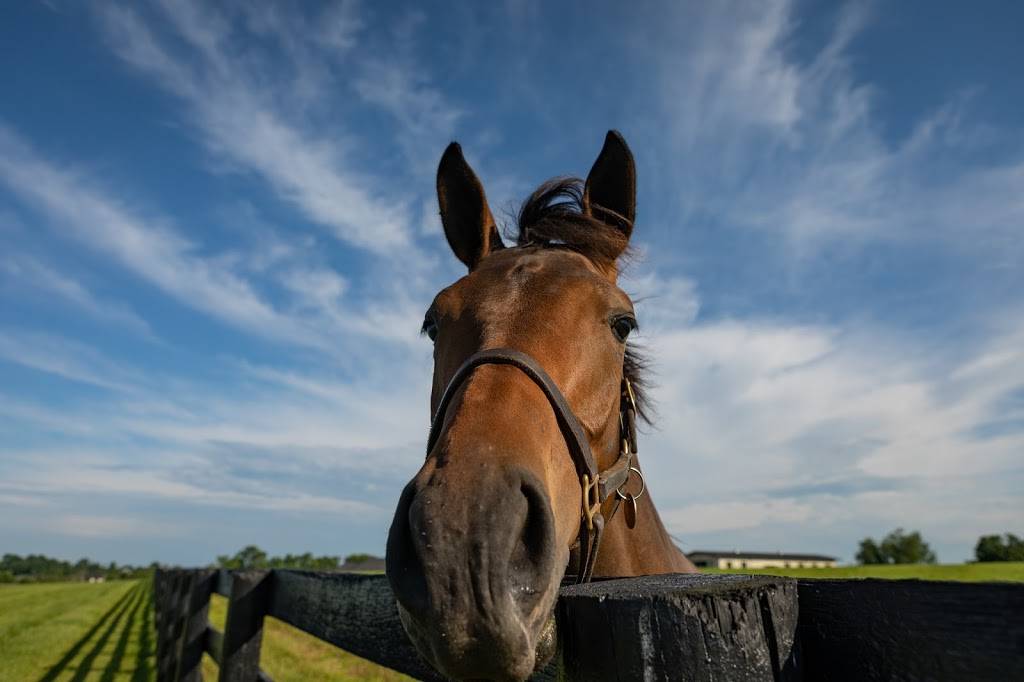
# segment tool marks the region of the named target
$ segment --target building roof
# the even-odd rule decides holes
[[[687,557],[692,558],[698,555],[719,558],[775,559],[789,560],[818,561],[836,561],[836,557],[826,555],[816,554],[773,552],[745,552],[737,550],[722,551],[714,550],[693,550],[685,553]]]

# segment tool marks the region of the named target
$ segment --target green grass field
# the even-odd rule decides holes
[[[138,681],[154,679],[154,639],[151,595],[148,582],[111,582],[99,584],[77,583],[54,583],[30,585],[0,585],[0,679],[4,682],[48,682],[60,680],[112,682],[117,681]]]
[[[141,682],[155,679],[155,638],[149,582],[113,582],[104,584],[58,583],[27,585],[0,585],[0,682],[121,681]],[[389,681],[410,679],[330,646],[282,622],[269,617],[264,630],[262,666],[276,682],[334,680]],[[1024,581],[1024,563],[993,563],[985,564],[848,567],[833,569],[795,569],[727,572],[759,573],[817,578],[876,578],[969,581]],[[226,601],[214,595],[209,618],[221,630],[226,616]],[[216,680],[216,664],[207,657],[204,661],[204,675],[207,680]]]
[[[0,682],[139,682],[155,680],[155,639],[150,582],[71,583],[52,583],[21,585],[0,585]],[[275,618],[266,619],[261,664],[276,682],[333,680],[387,682],[411,679],[321,642]],[[215,626],[223,630],[226,613],[226,600],[216,594],[211,601],[210,617]],[[217,680],[216,664],[208,656],[204,661],[204,679]]]
[[[987,563],[939,565],[922,565],[918,564],[896,565],[854,566],[818,569],[762,569],[758,570],[742,569],[701,569],[709,573],[735,573],[776,575],[803,578],[871,578],[894,579],[917,579],[939,581],[975,582],[998,581],[1024,581],[1024,562],[995,562]]]

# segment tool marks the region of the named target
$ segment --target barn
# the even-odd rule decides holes
[[[819,554],[771,552],[744,552],[736,550],[726,551],[695,550],[687,553],[688,558],[698,567],[704,567],[724,569],[798,568],[828,568],[836,566],[837,561],[835,557]]]

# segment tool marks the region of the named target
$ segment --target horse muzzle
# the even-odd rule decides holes
[[[449,493],[455,487],[451,471],[439,476],[440,470],[428,464],[402,493],[388,537],[387,572],[407,633],[425,659],[446,676],[458,679],[523,680],[553,655],[556,646],[553,611],[569,550],[556,548],[553,512],[538,478],[524,469],[484,463],[473,474],[472,495]]]

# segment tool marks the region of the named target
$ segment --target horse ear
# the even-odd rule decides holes
[[[437,190],[440,213],[447,241],[457,257],[472,271],[488,253],[504,247],[488,205],[482,185],[464,158],[460,145],[453,141],[445,151],[439,164],[437,175]]]
[[[612,130],[607,133],[604,145],[587,178],[583,198],[583,208],[585,213],[619,229],[628,241],[633,229],[636,206],[636,173],[634,160],[631,152],[619,131]]]

